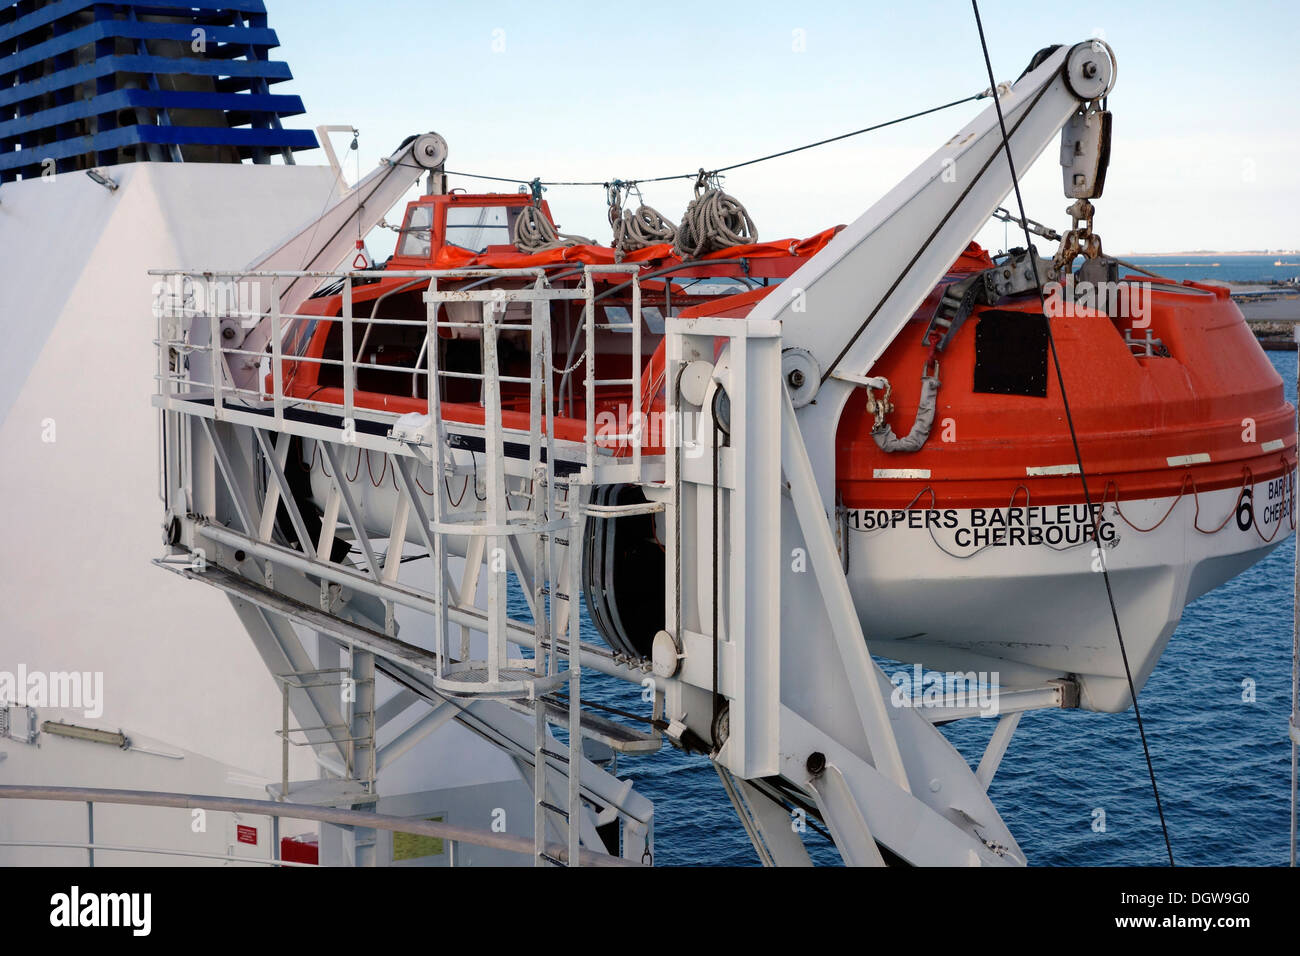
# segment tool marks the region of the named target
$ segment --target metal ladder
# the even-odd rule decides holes
[[[561,647],[562,637],[575,638],[578,632],[578,550],[573,547],[581,520],[576,506],[581,497],[582,481],[569,481],[565,503],[556,496],[553,383],[550,374],[551,346],[550,302],[573,292],[549,289],[539,274],[528,289],[438,290],[435,278],[425,296],[432,329],[456,328],[471,324],[482,330],[481,373],[455,372],[440,367],[436,348],[428,348],[430,418],[432,430],[434,576],[439,584],[447,579],[447,539],[454,535],[475,535],[473,553],[487,568],[486,654],[476,661],[469,652],[468,630],[462,627],[460,646],[453,649],[447,621],[438,613],[439,659],[448,662],[435,687],[462,696],[510,697],[530,702],[534,712],[534,836],[536,865],[563,865],[545,850],[549,828],[559,829],[567,845],[569,866],[578,864],[583,809],[581,801],[580,662]],[[454,514],[442,478],[449,466],[454,468],[441,411],[441,381],[448,378],[475,379],[480,383],[484,412],[485,508]],[[529,669],[524,658],[510,658],[507,636],[507,569],[512,562],[531,606],[535,652]],[[502,382],[528,384],[529,432],[510,431],[513,456],[520,458],[520,446],[527,445],[527,480],[506,474],[506,430],[502,423]],[[528,378],[500,375],[498,358],[501,333],[525,333],[529,342],[530,366]],[[569,696],[568,753],[561,753],[548,734],[544,696],[566,684]],[[441,319],[438,312],[445,301],[482,301],[482,325]],[[568,781],[565,807],[552,802],[548,770],[558,763]],[[531,312],[527,324],[507,322],[507,304],[528,302]],[[467,557],[466,581],[479,570]],[[522,496],[527,504],[522,510],[511,506]],[[560,671],[560,657],[568,656],[568,670]],[[524,549],[531,543],[531,563]]]

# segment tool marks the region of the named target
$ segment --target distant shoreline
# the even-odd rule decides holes
[[[1277,257],[1300,256],[1300,250],[1270,250],[1268,251],[1184,251],[1162,252],[1129,252],[1121,253],[1119,257],[1176,257],[1207,258],[1229,256],[1273,256]]]

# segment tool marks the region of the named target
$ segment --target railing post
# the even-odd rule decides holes
[[[278,291],[279,277],[272,277],[270,282],[272,339],[272,379],[274,414],[277,431],[283,427],[282,325]]]
[[[508,522],[508,511],[503,456],[501,385],[499,377],[497,303],[486,299],[483,303],[482,362],[483,377],[485,458],[487,487],[486,517],[489,526],[502,529]],[[488,681],[494,684],[500,680],[500,668],[507,655],[505,620],[507,609],[507,572],[503,562],[507,538],[496,533],[486,537],[488,567],[487,654]],[[504,301],[501,305],[504,314]]]
[[[642,438],[648,426],[647,422],[641,420],[643,406],[641,365],[642,361],[641,326],[641,293],[638,274],[632,273],[632,313],[633,359],[631,365],[632,409],[628,419],[632,437],[633,481],[641,481]],[[666,278],[664,285],[666,289],[670,283]],[[640,422],[640,430],[636,426],[635,422]]]
[[[547,320],[541,323],[543,360],[545,449],[546,454],[545,513],[549,522],[556,513],[555,490],[555,410],[557,401],[563,399],[555,395],[551,364],[553,345],[548,305]],[[556,527],[546,535],[547,558],[544,566],[547,570],[548,578],[545,583],[551,594],[551,610],[546,616],[547,675],[558,675],[558,629],[555,610],[555,593],[560,579],[556,566],[556,535],[561,531]],[[566,537],[566,542],[573,542],[572,538]]]
[[[444,449],[440,419],[440,380],[438,358],[438,318],[441,304],[438,298],[438,278],[431,275],[426,298],[426,339],[427,365],[426,396],[432,442],[430,450],[433,523],[436,527],[444,518],[442,494],[445,476]],[[447,566],[443,535],[440,529],[435,527],[432,537],[434,547],[433,566],[435,605],[436,649],[435,669],[440,678],[443,673],[450,649],[445,609],[447,594],[446,586]]]
[[[209,321],[211,375],[213,391],[214,420],[221,420],[222,396],[222,362],[220,322],[215,309],[211,308],[211,296],[205,293],[204,299]]]
[[[344,277],[343,294],[343,357],[344,419],[352,421],[355,417],[354,406],[355,368],[353,350],[353,297],[351,273],[346,273]]]
[[[155,309],[157,321],[159,394],[165,398],[170,398],[174,391],[169,360],[170,348],[168,335],[169,319],[174,313],[169,291],[157,297]],[[163,284],[166,285],[166,279],[162,279]]]
[[[540,523],[543,514],[550,520],[551,512],[543,509],[540,502],[543,482],[550,484],[544,473],[554,459],[548,454],[545,459],[546,465],[542,465],[543,424],[549,392],[547,384],[551,359],[546,332],[550,324],[550,302],[534,299],[531,303],[529,407],[529,473],[532,491],[529,507],[535,520]],[[539,533],[534,536],[534,560],[532,588],[534,607],[538,610],[534,615],[534,631],[535,646],[534,674],[545,676],[547,615],[542,612],[546,599],[546,535]],[[533,287],[539,293],[545,288],[540,274]]]
[[[581,529],[581,514],[578,498],[573,495],[574,486],[570,484],[570,505],[573,522],[569,535],[569,598],[567,611],[569,615],[568,724],[568,823],[567,832],[568,866],[573,867],[580,865],[580,841],[582,818],[580,787],[581,768],[584,750],[581,732],[581,667],[579,618],[581,546],[577,542]],[[545,706],[538,700],[538,708]]]
[[[88,821],[87,854],[88,852],[88,867],[94,868],[95,864],[94,855],[94,805],[93,801],[87,801]]]
[[[585,373],[586,463],[589,472],[594,471],[595,459],[595,373],[594,282],[591,267],[585,268],[586,292],[584,308],[585,332]]]
[[[289,715],[290,709],[289,692],[289,680],[282,680],[282,779],[281,801],[287,802],[289,790]]]

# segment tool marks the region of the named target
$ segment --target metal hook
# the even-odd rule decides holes
[[[702,166],[698,172],[694,188],[697,197],[707,191],[720,188],[720,179],[716,171],[706,171]]]

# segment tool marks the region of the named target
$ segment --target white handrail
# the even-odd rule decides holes
[[[140,790],[18,785],[0,785],[0,799],[23,799],[197,809],[299,819],[338,825],[404,832],[527,855],[534,854],[534,841],[527,837],[476,829],[441,822],[362,811],[260,800]],[[581,849],[579,859],[583,865],[612,866],[638,866],[637,862]],[[554,842],[546,846],[547,853],[567,862],[568,847]]]
[[[580,300],[583,327],[575,330],[569,357],[580,347],[586,367],[583,386],[585,395],[583,461],[591,470],[603,454],[618,453],[597,446],[609,438],[628,451],[633,474],[641,474],[643,443],[642,345],[640,267],[634,264],[581,265],[582,279],[576,288],[550,288],[544,268],[496,269],[306,271],[266,270],[245,273],[192,270],[151,270],[150,274],[175,279],[186,277],[220,283],[246,278],[269,279],[273,298],[282,281],[305,277],[342,279],[340,316],[282,312],[274,302],[268,310],[165,304],[164,315],[193,319],[208,330],[209,343],[189,343],[186,331],[172,329],[175,339],[166,338],[169,327],[160,319],[159,349],[164,360],[170,349],[182,355],[195,355],[211,377],[212,417],[221,420],[249,404],[271,410],[276,429],[283,429],[287,409],[334,411],[346,422],[388,422],[400,415],[357,405],[358,361],[354,355],[355,323],[365,322],[364,343],[376,324],[397,327],[477,327],[475,323],[378,317],[359,318],[355,314],[352,277],[406,278],[395,290],[409,288],[421,279],[428,281],[427,301],[506,302]],[[626,378],[597,378],[594,360],[597,330],[611,327],[597,322],[595,276],[609,273],[628,275],[632,298],[631,321],[617,328],[631,331],[631,375]],[[283,339],[298,321],[340,322],[342,353],[338,359],[296,354],[285,349]],[[287,395],[286,362],[341,370],[342,401],[312,401],[312,395],[298,398]],[[630,427],[612,436],[596,436],[596,400],[598,388],[627,385],[631,394]],[[208,400],[208,384],[191,380],[187,361],[174,373],[160,360],[159,389],[168,398]],[[258,317],[271,326],[269,354],[235,345],[221,344],[229,322],[236,319],[246,327]],[[411,373],[411,397],[419,399],[418,382],[422,374],[436,390],[435,376],[473,377],[472,373],[432,372],[428,363],[430,343],[426,335],[413,367],[378,364],[365,366],[368,371]],[[478,278],[532,277],[532,285],[509,289],[439,289],[437,280]],[[257,387],[249,387],[248,371],[270,360],[270,375],[256,371]],[[561,401],[572,382],[570,366],[555,389]],[[499,376],[501,382],[526,380]],[[516,327],[502,323],[502,330]]]

